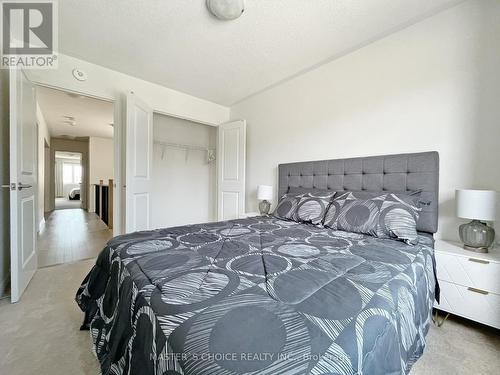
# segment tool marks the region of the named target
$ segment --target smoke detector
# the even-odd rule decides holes
[[[74,78],[79,81],[86,81],[88,77],[86,73],[82,70],[77,68],[74,68],[72,72]]]
[[[206,0],[206,5],[211,14],[217,18],[221,20],[232,20],[236,19],[241,16],[244,11],[245,6],[244,4],[244,0]]]

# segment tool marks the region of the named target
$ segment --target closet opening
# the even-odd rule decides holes
[[[216,197],[216,159],[217,127],[206,125],[154,112],[153,119],[153,184],[152,201],[154,202],[152,210],[152,228],[158,228],[197,223],[215,221],[217,216]]]

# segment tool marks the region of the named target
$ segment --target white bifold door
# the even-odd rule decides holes
[[[217,214],[218,220],[229,220],[239,218],[244,214],[245,208],[245,174],[246,152],[246,122],[243,120],[238,120],[219,125],[218,130],[217,155]]]
[[[125,161],[126,165],[125,210],[125,230],[127,233],[138,231],[151,229],[152,213],[152,172],[153,150],[153,113],[151,108],[134,94],[129,92],[126,102]]]
[[[37,166],[37,136],[35,88],[21,70],[11,69],[9,77],[10,119],[10,183],[1,187],[10,189],[11,277],[11,301],[16,302],[20,299],[29,282],[35,273],[38,265],[36,247],[36,218]]]

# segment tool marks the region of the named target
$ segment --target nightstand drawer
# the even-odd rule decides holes
[[[490,292],[495,293],[500,295],[500,263],[492,262],[474,257],[475,254],[471,253],[470,257],[457,256],[442,252],[436,251],[435,253],[437,269],[437,276],[438,280],[446,281],[468,287],[472,287]]]
[[[444,281],[440,281],[441,293],[441,304],[435,304],[436,308],[485,324],[498,328],[500,328],[500,295],[485,292],[479,289],[473,289]]]

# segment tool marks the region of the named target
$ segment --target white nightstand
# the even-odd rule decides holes
[[[440,305],[435,302],[434,307],[438,309],[482,323],[493,327],[500,328],[500,249],[490,249],[489,253],[476,253],[463,249],[461,243],[439,240],[435,244],[435,255],[437,267],[437,276],[441,290]]]

